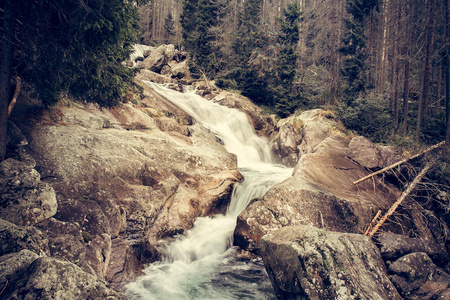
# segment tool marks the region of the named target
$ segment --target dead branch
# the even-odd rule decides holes
[[[373,228],[367,235],[371,238],[383,224],[387,219],[390,216],[394,213],[397,208],[402,202],[414,189],[421,180],[432,166],[433,166],[437,159],[436,157],[426,164],[426,165],[421,171],[414,179],[404,192],[401,195],[388,211],[378,222]]]
[[[369,231],[371,231],[377,220],[381,214],[381,210],[378,210],[377,214],[375,216],[372,220],[367,227],[366,231],[365,229],[364,235],[368,235]]]
[[[22,82],[21,78],[17,76],[16,79],[16,86],[15,91],[13,97],[8,106],[8,116],[10,115],[15,104],[19,95],[21,90]]]
[[[0,293],[0,295],[3,293],[7,286],[9,281],[7,280],[6,280],[5,284]]]
[[[358,180],[353,182],[353,186],[372,177],[378,174],[385,172],[398,166],[410,160],[418,157],[435,149],[445,144],[445,141],[443,141],[439,143],[435,145],[434,145],[423,151],[418,154],[412,156],[408,158],[406,158],[391,165],[382,169],[372,173]]]

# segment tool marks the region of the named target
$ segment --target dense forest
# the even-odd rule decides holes
[[[448,122],[448,95],[449,91],[448,58],[449,37],[448,20],[448,1],[374,0],[298,0],[291,3],[283,1],[249,0],[245,1],[204,0],[168,1],[165,5],[156,0],[141,10],[142,41],[147,43],[168,42],[184,46],[191,54],[191,69],[198,77],[205,76],[215,80],[219,87],[239,90],[256,102],[283,116],[312,107],[326,107],[338,110],[346,126],[368,136],[376,142],[409,145],[420,143],[432,144],[444,140]],[[153,11],[159,15],[157,20]]]

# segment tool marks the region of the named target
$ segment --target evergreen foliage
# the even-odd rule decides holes
[[[96,102],[103,106],[117,105],[124,97],[127,89],[132,83],[134,72],[121,64],[127,59],[132,50],[132,45],[138,40],[138,17],[137,10],[133,2],[118,0],[97,0],[88,2],[76,0],[33,1],[25,0],[19,5],[12,6],[19,21],[16,25],[18,43],[16,45],[16,75],[21,76],[35,91],[45,105],[51,105],[57,101],[62,93],[70,93],[79,99]]]
[[[199,77],[204,74],[213,77],[217,72],[215,56],[214,52],[212,50],[211,43],[214,38],[209,32],[212,27],[216,25],[220,8],[218,3],[213,0],[183,0],[183,12],[180,17],[180,21],[182,28],[183,45],[190,54],[190,69],[194,77]]]
[[[249,0],[244,2],[244,6],[238,17],[238,28],[236,34],[236,38],[233,44],[234,56],[230,58],[231,60],[229,69],[219,76],[217,83],[219,87],[227,88],[236,88],[241,90],[244,95],[249,97],[257,103],[263,103],[267,96],[266,87],[267,83],[259,78],[257,72],[249,67],[252,53],[256,47],[259,39],[258,34],[261,30],[261,18],[262,0]]]
[[[236,55],[234,68],[223,76],[218,82],[223,87],[232,80],[241,91],[243,95],[248,97],[257,103],[269,106],[275,109],[282,117],[291,113],[302,104],[303,99],[294,84],[296,76],[298,54],[297,49],[297,44],[299,40],[299,23],[301,12],[297,3],[290,4],[287,9],[283,10],[284,18],[278,18],[279,29],[275,30],[266,23],[263,27],[260,20],[262,0],[251,0],[245,2],[243,11],[240,16],[239,29],[234,47]]]
[[[288,5],[288,8],[283,10],[284,18],[279,18],[280,25],[281,27],[279,36],[280,50],[280,55],[275,74],[272,92],[274,98],[276,109],[281,116],[286,116],[294,112],[295,109],[302,105],[303,98],[296,87],[294,85],[297,69],[297,61],[298,57],[297,44],[299,40],[299,35],[300,31],[299,27],[299,23],[301,12],[297,2]]]
[[[347,32],[342,41],[344,45],[339,50],[344,56],[344,58],[341,69],[341,73],[346,83],[346,86],[344,90],[344,102],[350,106],[352,101],[357,98],[359,93],[365,91],[366,87],[366,81],[363,73],[366,67],[366,61],[367,57],[365,49],[366,43],[366,37],[364,33],[364,20],[370,13],[374,7],[378,4],[378,0],[347,0],[347,10],[352,17],[344,19],[344,22]]]

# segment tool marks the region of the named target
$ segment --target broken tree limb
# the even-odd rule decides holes
[[[423,151],[417,154],[410,157],[406,158],[391,165],[382,169],[372,173],[353,182],[352,185],[355,185],[372,177],[378,174],[385,172],[398,166],[410,160],[418,157],[435,149],[445,144],[445,141],[443,141],[439,143],[430,147]]]
[[[378,210],[377,214],[375,216],[372,220],[367,227],[367,228],[364,233],[364,235],[368,235],[368,234],[372,229],[378,219],[381,214],[381,210]]]
[[[417,185],[422,179],[428,171],[434,164],[438,158],[434,158],[429,162],[426,165],[421,171],[414,179],[404,192],[401,195],[388,211],[378,222],[367,235],[370,237],[372,237],[388,218],[388,217],[392,215],[398,207],[403,201],[414,189]]]
[[[19,95],[21,90],[22,82],[21,78],[17,76],[16,79],[16,86],[15,91],[13,97],[8,106],[8,116],[10,115],[15,104]]]

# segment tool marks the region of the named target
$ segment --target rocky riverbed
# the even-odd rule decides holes
[[[235,156],[227,152],[219,139],[184,112],[142,82],[150,81],[168,84],[181,91],[190,80],[184,55],[169,44],[155,49],[148,49],[132,63],[143,67],[135,81],[141,88],[128,93],[128,102],[114,109],[101,109],[97,106],[65,99],[53,108],[43,111],[35,101],[23,94],[11,117],[9,137],[8,159],[0,163],[0,237],[0,295],[2,299],[55,299],[63,295],[79,299],[126,299],[121,290],[124,284],[134,280],[141,274],[144,265],[159,259],[164,241],[191,228],[197,218],[224,213],[230,200],[234,183],[242,180]],[[401,190],[379,177],[354,186],[353,181],[402,158],[402,154],[392,147],[383,147],[346,131],[331,112],[319,109],[303,112],[282,120],[265,114],[247,98],[217,89],[211,84],[196,84],[200,94],[211,101],[244,111],[259,134],[268,139],[278,162],[295,168],[292,177],[273,187],[261,198],[255,199],[239,216],[233,239],[241,249],[262,257],[278,299],[450,299],[448,241],[444,238],[449,232],[444,221],[433,227],[437,218],[431,211],[407,211],[383,227],[383,232],[373,241],[362,234],[378,210],[386,211],[400,194]]]

